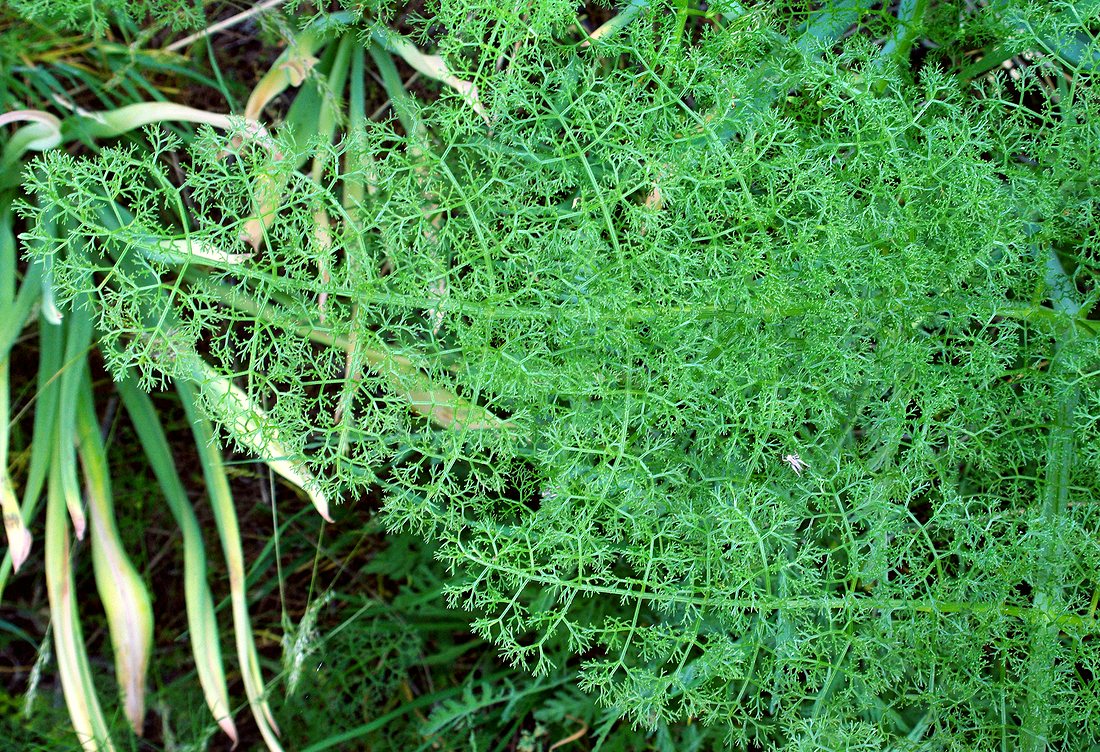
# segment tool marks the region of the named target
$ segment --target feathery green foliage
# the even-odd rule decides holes
[[[203,3],[196,0],[5,0],[7,4],[21,17],[46,25],[53,25],[72,30],[88,31],[97,36],[107,31],[111,24],[121,21],[131,25],[153,22],[175,29],[193,28],[202,21]]]
[[[1083,749],[1100,736],[1096,605],[1100,591],[1097,266],[1097,4],[900,3],[896,10],[862,2],[743,4],[634,3],[631,21],[578,37],[573,5],[554,2],[512,8],[474,1],[443,4],[420,30],[444,30],[432,60],[363,14],[331,14],[314,21],[303,89],[269,142],[244,123],[236,134],[207,131],[188,146],[150,131],[151,150],[117,147],[85,160],[54,150],[29,174],[28,191],[47,212],[27,215],[26,249],[52,268],[61,307],[92,293],[112,371],[148,385],[230,377],[264,414],[266,436],[308,463],[317,492],[333,497],[382,492],[387,526],[429,538],[454,576],[446,592],[514,665],[551,675],[576,656],[582,689],[644,730],[697,719],[734,744],[796,749],[897,747]],[[396,119],[369,123],[361,105],[367,52],[389,90]],[[395,57],[443,84],[437,99],[414,99],[399,87]],[[1032,63],[990,75],[977,57],[1029,55]],[[243,449],[232,415],[209,397],[202,406]],[[174,152],[186,154],[182,182],[164,166]],[[43,216],[70,229],[54,237]]]

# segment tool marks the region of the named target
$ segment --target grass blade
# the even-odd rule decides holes
[[[60,377],[57,417],[57,431],[54,443],[54,460],[58,465],[58,470],[77,538],[83,540],[87,524],[80,492],[76,459],[76,439],[75,420],[78,404],[78,391],[82,381],[87,378],[87,366],[86,355],[91,343],[92,323],[88,311],[78,309],[61,325],[67,334],[64,363]]]
[[[48,487],[44,554],[51,620],[53,627],[55,651],[64,695],[72,724],[82,747],[86,750],[114,750],[105,719],[95,691],[77,611],[75,587],[71,566],[71,552],[64,485],[61,476],[61,465],[55,462],[51,467]]]
[[[135,733],[142,737],[145,713],[146,678],[152,648],[153,622],[151,599],[142,577],[126,553],[117,526],[105,452],[95,414],[90,379],[85,378],[81,384],[76,422],[80,458],[84,471],[91,527],[91,549],[97,588],[106,613],[114,653],[116,677],[122,693],[125,713]]]
[[[117,384],[122,401],[141,442],[142,448],[156,477],[183,537],[184,563],[184,592],[190,637],[197,672],[208,707],[222,729],[236,746],[238,740],[237,730],[231,715],[213,599],[206,578],[206,552],[200,528],[176,469],[167,440],[156,411],[149,396],[140,390],[131,379]]]
[[[0,218],[0,287],[0,307],[0,359],[7,360],[11,349],[24,328],[32,308],[40,293],[40,279],[43,268],[37,263],[31,263],[28,267],[22,283],[17,294],[14,287],[17,276],[17,254],[10,210],[6,208]]]
[[[225,558],[229,576],[236,645],[242,678],[251,709],[264,741],[272,752],[281,752],[282,748],[277,739],[278,729],[264,694],[264,688],[257,650],[252,635],[248,610],[243,553],[236,513],[223,462],[215,443],[213,430],[209,422],[197,408],[195,386],[180,380],[176,386],[191,424]]]
[[[53,453],[53,442],[57,424],[58,394],[59,390],[58,379],[61,369],[64,338],[62,329],[42,321],[39,330],[39,361],[37,378],[35,410],[29,467],[23,491],[21,510],[24,523],[30,522],[49,471]],[[5,587],[12,562],[10,551],[0,568],[0,595]]]
[[[219,421],[236,441],[267,464],[273,471],[306,492],[317,511],[326,521],[331,522],[328,499],[318,488],[316,479],[300,459],[293,458],[280,441],[277,433],[270,424],[263,410],[229,379],[220,375],[200,359],[199,371],[196,375],[196,382],[203,397],[210,408],[216,412]]]
[[[12,568],[17,572],[28,557],[32,546],[32,536],[27,527],[8,472],[8,436],[7,427],[10,417],[9,361],[5,358],[0,363],[0,510],[3,514],[4,525],[8,542]]]
[[[442,56],[422,53],[414,44],[398,34],[389,30],[377,29],[371,33],[372,40],[391,53],[400,57],[411,67],[423,75],[440,82],[454,89],[479,117],[488,125],[489,121],[487,114],[480,100],[476,83],[458,78],[448,67]]]
[[[13,569],[17,572],[29,555],[32,543],[32,537],[26,525],[8,473],[8,458],[10,410],[9,349],[5,346],[0,352],[0,510],[3,514],[5,530]],[[17,316],[14,285],[16,276],[16,254],[10,212],[6,210],[0,216],[0,320],[9,321]]]

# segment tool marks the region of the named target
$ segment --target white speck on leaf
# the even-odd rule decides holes
[[[801,476],[802,472],[809,465],[803,461],[797,453],[792,454],[788,454],[783,457],[783,461],[786,462],[797,475]]]

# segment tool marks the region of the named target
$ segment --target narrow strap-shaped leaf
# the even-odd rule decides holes
[[[239,737],[231,715],[213,599],[206,578],[206,552],[198,522],[177,471],[161,422],[149,396],[128,379],[116,385],[141,443],[144,454],[155,474],[169,508],[179,527],[183,538],[184,564],[184,591],[191,644],[197,672],[208,707],[222,729],[236,746]]]
[[[10,409],[9,350],[3,347],[0,351],[0,511],[3,515],[12,566],[16,572],[29,555],[33,538],[27,527],[8,472],[8,461]],[[0,214],[0,321],[17,317],[15,295],[16,256],[10,211],[5,208]]]
[[[213,428],[197,407],[195,386],[179,380],[176,386],[191,424],[225,558],[229,576],[236,645],[241,674],[251,709],[264,741],[272,752],[281,752],[282,748],[277,739],[278,729],[264,694],[264,685],[257,651],[250,624],[243,552],[235,508],[223,462],[214,440]]]
[[[54,445],[54,454],[64,491],[65,497],[78,539],[83,539],[86,527],[86,520],[79,485],[76,457],[76,437],[75,424],[81,381],[87,377],[87,364],[86,357],[92,340],[92,323],[90,311],[78,308],[61,324],[67,333],[64,360],[61,373],[58,398],[57,429]]]
[[[48,594],[58,668],[66,703],[72,724],[83,749],[93,751],[114,749],[103,712],[96,694],[77,612],[76,591],[71,562],[72,551],[70,543],[66,503],[59,464],[55,464],[51,466],[48,487],[44,551]]]
[[[91,549],[97,588],[105,610],[114,654],[116,675],[122,695],[124,710],[132,728],[139,737],[144,727],[146,679],[152,649],[153,619],[151,599],[143,579],[125,551],[117,525],[106,457],[95,414],[89,378],[85,377],[79,389],[76,425],[81,463],[83,467],[91,528]]]
[[[454,74],[440,55],[425,54],[406,38],[388,29],[378,28],[372,31],[371,38],[389,52],[400,57],[415,70],[454,89],[476,114],[488,124],[488,117],[479,97],[478,88],[473,82],[462,79]]]
[[[24,109],[0,114],[0,125],[19,122],[31,123],[19,129],[11,138],[0,155],[0,171],[6,171],[16,164],[26,151],[43,151],[58,146],[61,141],[61,122],[57,117],[44,111]]]
[[[27,324],[34,304],[40,300],[43,268],[40,262],[32,262],[28,266],[18,292],[10,303],[5,306],[4,313],[0,320],[0,357],[6,357]],[[12,277],[14,282],[14,271]]]
[[[301,458],[293,455],[279,439],[277,430],[272,426],[264,411],[227,377],[222,376],[200,359],[195,359],[198,364],[195,381],[206,403],[235,441],[262,460],[276,473],[306,492],[317,511],[327,522],[332,522],[327,496],[319,489],[318,483]]]
[[[796,43],[796,47],[805,55],[830,46],[850,27],[859,21],[863,14],[867,13],[872,3],[868,0],[829,0],[811,15]]]
[[[64,344],[64,333],[60,327],[42,325],[39,330],[39,359],[37,376],[34,420],[29,465],[22,495],[21,512],[25,524],[31,520],[51,466],[57,421],[58,395],[59,387],[58,380]],[[10,551],[0,566],[0,596],[6,583],[12,564]]]
[[[10,399],[9,366],[6,358],[0,361],[0,510],[3,514],[4,526],[8,543],[11,566],[17,572],[29,555],[32,544],[32,536],[26,525],[22,510],[15,494],[8,470],[8,437],[7,428],[10,418]]]

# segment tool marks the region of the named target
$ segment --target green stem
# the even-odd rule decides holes
[[[1048,435],[1047,457],[1041,509],[1041,534],[1044,541],[1036,568],[1033,603],[1036,610],[1048,613],[1061,607],[1063,584],[1051,574],[1060,570],[1059,564],[1067,555],[1056,531],[1059,519],[1067,508],[1074,455],[1074,417],[1080,396],[1080,386],[1075,383],[1065,386],[1057,400],[1056,413]],[[1027,704],[1021,728],[1021,748],[1033,752],[1042,752],[1046,749],[1049,723],[1047,711],[1059,634],[1056,624],[1038,624],[1031,640],[1032,644],[1028,662],[1028,683]],[[1073,285],[1053,249],[1044,249],[1034,244],[1035,253],[1046,255],[1046,286],[1054,311],[1075,318],[1081,309],[1075,300]],[[1050,372],[1054,387],[1058,390],[1066,363],[1061,356],[1067,341],[1061,336],[1055,343]],[[1029,231],[1038,232],[1037,228],[1029,223]]]
[[[999,615],[1085,634],[1100,633],[1100,621],[1090,616],[1055,612],[1037,607],[1020,607],[991,602],[879,599],[872,596],[862,597],[729,597],[716,601],[713,596],[660,593],[625,587],[595,585],[579,580],[568,581],[504,565],[479,555],[476,551],[462,547],[460,556],[463,560],[507,576],[549,588],[573,589],[586,595],[612,597],[617,599],[660,602],[661,607],[672,605],[701,608],[724,608],[756,613],[777,611],[783,609],[792,611],[809,610],[880,612],[906,612],[934,615],[959,614],[979,616]]]

